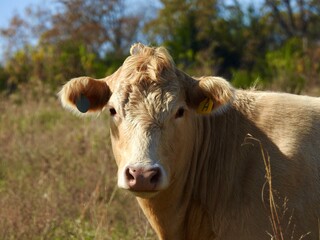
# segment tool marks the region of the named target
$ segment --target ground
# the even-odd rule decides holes
[[[116,167],[111,150],[109,135],[108,117],[106,113],[102,113],[98,118],[79,118],[62,109],[55,95],[44,96],[26,96],[22,95],[0,96],[0,210],[0,239],[98,239],[155,239],[155,236],[142,212],[131,194],[117,188],[116,183]]]

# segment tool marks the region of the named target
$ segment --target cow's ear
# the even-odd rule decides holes
[[[191,81],[187,89],[187,101],[189,106],[194,109],[200,114],[209,114],[217,110],[231,102],[234,94],[234,90],[232,86],[225,79],[218,77],[202,77],[198,79]]]
[[[94,112],[101,111],[108,101],[111,95],[111,92],[106,80],[107,79],[103,79],[99,80],[88,77],[78,77],[80,78],[75,78],[66,83],[58,94],[59,97],[63,106],[64,107],[72,111],[77,113],[81,113]]]

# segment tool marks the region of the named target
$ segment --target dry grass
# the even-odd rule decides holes
[[[279,208],[276,202],[275,197],[274,190],[272,182],[272,178],[271,167],[270,158],[267,152],[263,147],[261,141],[256,139],[256,140],[259,144],[259,145],[264,163],[265,169],[265,177],[266,181],[262,189],[262,200],[264,205],[267,210],[269,210],[269,219],[272,230],[272,234],[268,233],[271,237],[271,239],[280,240],[284,240],[283,228],[281,223],[280,218]],[[268,196],[267,198],[268,202],[265,202],[265,195],[264,197],[265,188],[267,188],[267,192]],[[287,209],[286,207],[288,199],[286,198],[284,199],[284,203],[283,205],[285,210]],[[288,224],[290,225],[290,221]]]
[[[116,167],[111,152],[107,115],[102,113],[98,119],[80,119],[63,110],[54,96],[33,100],[29,97],[24,98],[20,97],[12,99],[0,97],[0,239],[98,239],[155,239],[155,236],[137,204],[133,196],[117,189],[116,184]]]
[[[62,109],[55,96],[34,100],[35,96],[21,96],[0,97],[0,239],[53,239],[57,240],[68,239],[99,240],[122,239],[157,239],[132,195],[118,189],[116,185],[116,166],[112,156],[107,115],[103,114],[97,119],[80,119]],[[287,222],[287,226],[281,226],[281,219],[286,213],[286,204],[289,199],[283,199],[282,206],[278,205],[272,183],[270,159],[259,140],[248,135],[249,140],[259,144],[265,165],[266,175],[266,182],[263,192],[267,191],[267,198],[263,196],[272,228],[271,239],[278,240],[285,239],[284,234],[291,222]],[[320,221],[319,223],[319,237],[320,235]]]

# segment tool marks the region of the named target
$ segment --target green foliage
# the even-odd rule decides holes
[[[6,71],[5,69],[1,64],[0,67],[0,91],[4,91],[8,89],[8,83],[9,75]]]
[[[71,78],[84,75],[100,78],[112,73],[120,66],[127,55],[129,46],[134,42],[138,33],[145,39],[168,48],[178,67],[193,75],[219,75],[227,78],[237,86],[244,87],[252,86],[257,78],[264,87],[299,93],[304,89],[320,85],[319,78],[320,67],[318,54],[320,47],[318,41],[320,32],[317,27],[320,22],[320,3],[316,1],[290,1],[286,4],[280,1],[269,0],[260,5],[242,4],[237,0],[227,2],[220,0],[161,0],[153,18],[143,18],[141,13],[126,11],[123,0],[74,0],[66,2],[58,0],[55,4],[60,7],[54,15],[44,9],[37,11],[29,10],[29,17],[14,16],[8,28],[1,29],[0,33],[7,42],[6,60],[0,68],[0,90],[12,93],[23,88],[27,85],[34,86],[39,90],[41,84],[54,91]],[[31,36],[36,29],[39,42],[33,46],[27,38],[29,31]],[[34,87],[28,87],[35,95]],[[32,17],[39,20],[31,21]],[[140,31],[143,26],[144,32]]]
[[[54,91],[60,86],[70,79],[76,76],[87,75],[94,77],[104,77],[107,71],[107,67],[101,60],[97,59],[97,55],[88,52],[83,44],[67,41],[68,42],[63,42],[58,45],[39,45],[37,48],[29,46],[28,51],[22,50],[14,54],[7,62],[5,67],[0,69],[0,78],[1,82],[0,89],[11,89],[11,92],[26,84],[30,84],[34,85],[38,82],[41,82]]]
[[[171,39],[163,43],[169,50],[176,62],[180,64],[183,67],[191,65],[195,60],[195,50],[197,43],[195,38],[196,30],[193,13],[189,11],[184,17],[182,21],[179,26],[175,29],[175,32]]]
[[[233,71],[232,83],[235,87],[240,88],[247,88],[252,87],[256,83],[258,82],[259,78],[254,79],[251,74],[247,71],[243,70]]]
[[[29,53],[30,49],[26,48],[15,52],[11,59],[6,64],[4,70],[4,74],[9,77],[8,78],[6,82],[7,87],[11,90],[15,90],[19,84],[26,83],[29,81],[33,67],[31,61]]]
[[[320,23],[320,17],[314,13],[317,5],[319,10],[320,3],[305,1],[296,4],[304,4],[300,9],[292,8],[292,2],[288,5],[275,1],[268,1],[259,9],[253,5],[242,5],[236,0],[226,5],[222,1],[214,0],[210,1],[200,0],[185,1],[177,0],[161,0],[162,6],[156,18],[148,23],[145,28],[151,39],[157,39],[169,48],[178,66],[194,75],[221,75],[231,80],[236,86],[247,87],[255,84],[258,78],[261,86],[270,88],[299,93],[311,82],[315,85],[320,85],[319,78],[319,70],[309,68],[310,72],[298,72],[302,65],[306,68],[307,60],[312,57],[308,50],[309,46],[305,46],[303,58],[301,55],[301,43],[298,48],[290,48],[287,43],[299,39],[306,39],[309,44],[316,40],[315,36],[319,36],[319,31],[310,31],[314,25],[314,21]],[[313,8],[313,16],[309,18],[304,15],[303,9]],[[282,53],[287,48],[291,49],[290,56]],[[312,44],[316,49],[320,49],[319,44]],[[282,62],[279,66],[276,61],[285,62],[285,70]]]
[[[122,64],[126,57],[126,56],[121,55],[117,55],[116,53],[111,52],[109,53],[108,53],[103,61],[104,62],[101,62],[106,70],[104,72],[104,76],[106,75],[110,75],[116,71]]]
[[[306,81],[304,73],[305,64],[303,56],[302,43],[300,39],[296,38],[292,38],[287,41],[284,46],[277,50],[268,53],[266,57],[268,66],[272,76],[273,80],[281,90],[296,93],[300,93],[305,85]]]

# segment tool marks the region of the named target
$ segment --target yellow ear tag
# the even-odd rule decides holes
[[[212,109],[213,109],[214,103],[210,98],[206,98],[206,99],[202,101],[199,105],[197,109],[197,112],[201,114],[207,114],[211,113]]]

